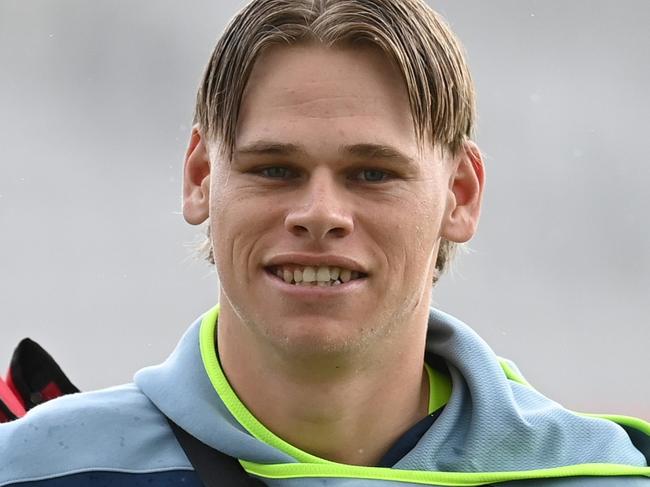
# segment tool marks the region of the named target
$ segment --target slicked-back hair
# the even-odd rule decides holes
[[[231,20],[215,47],[198,90],[194,120],[206,139],[217,144],[220,156],[230,160],[235,150],[236,130],[242,98],[255,61],[270,46],[316,43],[330,47],[362,44],[378,47],[401,72],[408,96],[416,136],[419,143],[443,148],[454,155],[461,149],[465,140],[471,137],[475,116],[475,98],[473,84],[462,48],[445,21],[422,0],[252,0]],[[441,238],[434,281],[444,272],[453,256],[457,244]],[[203,246],[203,253],[210,262],[215,263],[208,227],[208,240]]]

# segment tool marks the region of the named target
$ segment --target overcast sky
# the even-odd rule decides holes
[[[5,370],[13,348],[24,335],[37,340],[54,355],[75,384],[86,390],[129,381],[136,369],[164,360],[188,325],[216,302],[218,284],[208,265],[192,260],[190,248],[201,232],[185,224],[180,215],[181,168],[197,84],[216,39],[241,2],[223,1],[162,1],[0,0],[0,371]],[[470,254],[461,257],[453,276],[446,276],[434,293],[434,304],[472,325],[500,355],[513,359],[537,389],[574,410],[594,412],[618,412],[650,418],[650,391],[647,387],[650,301],[650,171],[648,161],[650,1],[447,0],[431,3],[443,13],[465,44],[477,86],[479,106],[477,141],[486,155],[487,183],[482,221]]]

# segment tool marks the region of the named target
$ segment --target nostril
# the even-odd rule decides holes
[[[346,229],[340,227],[336,227],[336,228],[331,229],[327,232],[334,237],[338,238],[342,238],[346,236],[348,232],[347,231]]]
[[[351,234],[354,226],[352,216],[346,212],[330,209],[326,211],[322,208],[312,206],[305,209],[299,209],[289,212],[284,221],[285,229],[295,236],[306,237],[316,240],[331,238],[339,239]]]

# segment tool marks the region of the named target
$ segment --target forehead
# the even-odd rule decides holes
[[[346,47],[325,47],[321,45],[308,44],[293,46],[276,46],[263,53],[255,63],[242,99],[237,129],[236,147],[249,143],[256,137],[292,137],[298,139],[313,135],[314,131],[325,137],[371,137],[373,142],[404,142],[414,140],[415,136],[406,87],[398,69],[381,50],[368,46]]]

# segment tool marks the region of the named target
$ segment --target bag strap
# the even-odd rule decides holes
[[[26,412],[19,398],[15,394],[11,388],[7,386],[0,376],[0,423],[6,422],[17,419],[19,417],[23,416]]]
[[[18,345],[13,353],[6,381],[8,386],[14,391],[26,410],[30,410],[32,407],[60,396],[79,392],[78,388],[73,385],[50,354],[37,343],[29,338],[24,338]]]
[[[188,433],[167,417],[168,422],[175,436],[194,468],[201,481],[205,487],[244,486],[249,487],[266,485],[262,482],[248,475],[240,464],[238,460],[215,449],[210,447]]]

